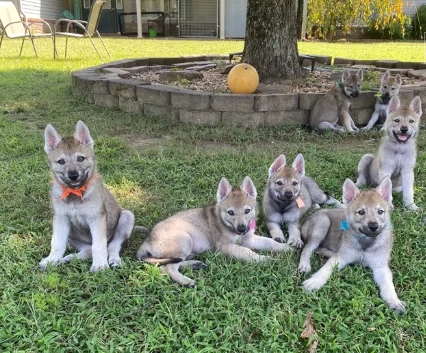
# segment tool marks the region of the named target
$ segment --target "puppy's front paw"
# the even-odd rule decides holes
[[[406,303],[402,301],[398,300],[397,301],[389,302],[387,303],[390,309],[398,313],[404,313],[406,309]]]
[[[121,258],[119,257],[109,257],[108,262],[110,267],[112,267],[116,268],[121,266]]]
[[[307,273],[311,272],[311,265],[308,263],[300,263],[298,267],[298,271],[301,273]]]
[[[304,281],[302,285],[308,293],[321,288],[325,283],[320,278],[313,276],[307,280]]]
[[[51,258],[47,257],[45,258],[44,258],[39,262],[39,266],[40,270],[45,271],[47,267],[49,264],[55,266],[59,264],[60,263],[60,259],[56,260],[52,260]]]
[[[415,204],[413,203],[408,205],[407,204],[406,208],[408,211],[417,212],[421,212],[422,209]]]
[[[288,244],[297,248],[302,248],[304,244],[302,240],[299,238],[293,237],[295,238],[291,237],[290,237],[288,241]]]
[[[109,267],[108,263],[106,262],[104,263],[93,263],[90,269],[90,272],[96,272],[102,270],[108,269]]]

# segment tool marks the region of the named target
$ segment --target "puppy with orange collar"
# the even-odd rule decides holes
[[[78,121],[73,137],[62,138],[52,125],[48,124],[45,130],[45,144],[44,149],[47,154],[53,178],[51,193],[51,201],[54,214],[53,221],[53,230],[50,255],[42,259],[39,265],[43,270],[50,264],[68,263],[74,258],[85,260],[92,259],[91,272],[121,265],[120,252],[122,245],[130,236],[134,227],[134,216],[131,211],[122,209],[105,186],[96,170],[94,151],[94,142],[87,127],[82,121]],[[64,256],[68,245],[76,249],[77,253]]]

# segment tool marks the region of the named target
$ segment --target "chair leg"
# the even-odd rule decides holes
[[[54,53],[54,59],[56,59],[56,57],[59,57],[56,47],[56,35],[53,35],[52,39],[53,43]]]
[[[0,49],[1,47],[4,35],[4,31],[2,31],[2,34],[0,40]]]
[[[35,54],[35,55],[38,59],[38,54],[34,43],[34,39],[31,37],[30,37],[32,44]]]
[[[88,37],[90,40],[92,44],[92,45],[97,53],[100,59],[102,59],[102,58],[93,41],[91,37],[92,36],[88,36]]]
[[[98,31],[96,29],[96,32],[103,46],[109,57],[110,57],[110,54],[105,44],[104,43],[104,42]]]
[[[19,55],[20,57],[23,49],[23,47],[25,38],[24,36],[21,44],[21,46]]]
[[[67,51],[68,37],[66,37],[65,52],[65,59],[67,56]]]

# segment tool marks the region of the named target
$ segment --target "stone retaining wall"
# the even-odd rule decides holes
[[[81,70],[72,73],[72,88],[74,93],[85,97],[87,102],[103,107],[116,108],[128,113],[156,117],[168,117],[170,121],[177,122],[211,126],[224,125],[234,125],[251,127],[295,124],[300,125],[308,124],[309,114],[316,101],[321,97],[324,93],[258,94],[245,95],[231,94],[221,94],[202,92],[164,85],[155,85],[136,79],[128,78],[136,67],[143,65],[170,65],[174,63],[218,59],[220,57],[204,56],[173,58],[147,58],[123,60]],[[351,115],[357,125],[365,125],[373,113],[375,102],[375,92],[371,91],[361,92],[360,98],[352,100]],[[416,85],[402,86],[400,93],[402,103],[409,103],[415,95],[419,95],[422,101],[423,106],[426,107],[426,82]]]

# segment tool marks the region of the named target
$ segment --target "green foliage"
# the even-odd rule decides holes
[[[351,177],[361,155],[376,150],[380,140],[379,131],[353,135],[319,134],[296,127],[263,128],[205,127],[172,123],[167,119],[154,119],[94,106],[72,95],[70,71],[103,64],[90,46],[69,44],[69,59],[54,60],[50,40],[38,45],[40,58],[36,60],[27,42],[22,59],[18,57],[20,42],[4,39],[0,53],[0,248],[1,259],[0,352],[245,352],[307,352],[309,341],[300,337],[306,317],[310,311],[319,344],[317,352],[425,352],[426,318],[424,279],[425,227],[422,214],[404,212],[401,195],[395,194],[395,209],[392,216],[396,237],[391,264],[396,289],[401,299],[407,302],[407,312],[404,316],[392,313],[379,297],[370,271],[359,266],[349,267],[332,275],[330,282],[319,291],[309,295],[302,290],[301,283],[307,276],[296,272],[300,252],[273,255],[276,260],[266,264],[247,264],[219,254],[207,253],[197,257],[208,264],[208,270],[189,274],[197,281],[196,289],[178,287],[156,267],[136,262],[134,255],[145,236],[135,233],[122,253],[123,267],[91,274],[89,262],[76,261],[40,272],[36,264],[49,252],[52,223],[49,196],[50,178],[43,148],[43,132],[47,123],[52,123],[62,135],[72,134],[76,121],[82,119],[89,127],[95,142],[98,166],[106,184],[121,204],[134,212],[138,224],[149,226],[180,210],[199,206],[214,201],[218,182],[224,175],[235,185],[249,174],[257,187],[260,200],[270,163],[282,152],[291,162],[299,151],[305,155],[307,174],[312,176],[329,192],[340,199],[343,179]],[[152,56],[179,56],[204,53],[226,54],[241,51],[242,41],[201,41],[106,38],[113,60]],[[361,44],[299,43],[299,50],[311,54],[341,56],[350,52],[360,59],[375,58],[422,61],[422,44],[387,43]],[[426,207],[426,154],[419,153],[415,173],[416,181],[415,198],[418,205]],[[419,151],[426,149],[426,137],[423,127],[419,135]],[[260,235],[268,235],[264,219],[260,213],[258,225]],[[313,255],[313,270],[318,269],[325,261],[320,255]]]
[[[328,39],[332,39],[337,28],[347,32],[356,27],[367,27],[373,34],[377,31],[382,33],[381,37],[395,39],[406,38],[410,22],[408,16],[403,13],[403,0],[354,0],[350,1],[334,0],[308,0],[308,27],[319,36]]]
[[[426,31],[426,4],[422,4],[424,5],[419,6],[417,10],[412,19],[412,34],[413,38],[418,39],[424,39],[424,34]]]

